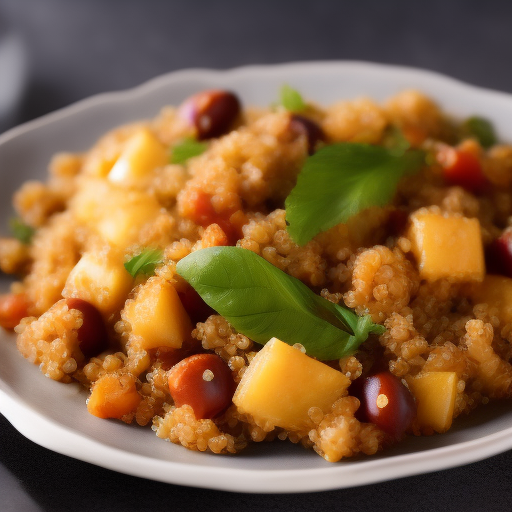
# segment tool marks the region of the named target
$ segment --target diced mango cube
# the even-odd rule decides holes
[[[247,413],[258,419],[268,422],[273,425],[291,430],[302,430],[312,426],[307,412],[312,407],[317,407],[327,413],[332,405],[348,388],[350,381],[345,375],[321,362],[311,358],[299,350],[273,337],[258,353],[251,362],[240,382],[233,398],[234,403],[242,413]]]
[[[104,239],[117,247],[124,248],[137,241],[139,233],[142,227],[157,216],[160,211],[160,206],[151,196],[134,191],[130,191],[128,194],[124,193],[124,198],[117,194],[112,195],[109,201],[108,206],[104,206],[104,210],[102,216],[97,225],[97,230]]]
[[[153,170],[167,164],[169,159],[167,149],[148,128],[143,128],[129,138],[119,157],[108,175],[108,180],[115,183],[126,185],[130,185],[145,181]]]
[[[70,202],[70,208],[75,219],[82,224],[89,225],[94,225],[100,217],[101,212],[100,205],[108,204],[107,198],[112,187],[108,183],[103,180],[88,177],[87,179],[82,179],[78,190]]]
[[[486,275],[482,283],[476,286],[472,293],[472,298],[474,303],[485,303],[491,308],[495,308],[497,316],[502,323],[512,323],[512,279],[510,278],[498,275]]]
[[[452,423],[454,409],[457,390],[457,384],[458,380],[456,372],[426,372],[407,379],[407,383],[417,402],[417,419],[420,426],[430,428],[439,433],[447,431],[450,427]]]
[[[90,413],[100,418],[115,418],[120,419],[125,415],[134,411],[141,401],[141,397],[137,391],[134,376],[128,373],[123,375],[109,374],[105,374],[96,381],[94,385],[90,396],[87,402],[87,408]]]
[[[137,241],[140,230],[145,224],[155,218],[160,213],[160,206],[154,198],[142,191],[121,189],[99,179],[90,178],[82,182],[80,191],[76,195],[71,202],[70,207],[77,221],[87,226],[92,230],[97,232],[105,241],[120,248],[125,248]]]
[[[133,279],[124,267],[122,256],[112,251],[107,253],[88,252],[83,254],[81,258],[69,274],[62,295],[66,298],[80,298],[91,303],[107,318],[115,311],[121,309],[133,284]]]
[[[470,281],[483,281],[485,270],[483,248],[479,220],[458,216],[446,216],[442,214],[426,210],[419,210],[411,216],[412,224],[408,232],[408,237],[412,244],[412,251],[418,262],[421,277],[429,281],[433,281],[444,278],[449,278],[453,281],[465,282]]]
[[[139,291],[135,299],[127,304],[123,317],[131,325],[132,333],[140,338],[139,345],[145,350],[162,347],[180,348],[184,340],[189,339],[192,331],[192,324],[188,315],[183,306],[176,290],[170,283],[159,277],[153,277],[148,280]]]

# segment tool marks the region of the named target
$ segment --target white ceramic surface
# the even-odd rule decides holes
[[[25,91],[27,75],[27,56],[24,42],[19,34],[16,33],[5,24],[5,20],[0,19],[0,132],[12,124],[20,102]]]
[[[354,459],[332,464],[298,446],[280,442],[256,445],[237,456],[218,456],[192,452],[158,439],[150,429],[124,425],[120,422],[101,420],[89,415],[85,407],[86,393],[76,385],[64,385],[44,378],[36,367],[25,361],[16,351],[13,337],[2,334],[0,341],[0,410],[19,431],[31,440],[55,451],[117,471],[170,483],[242,492],[303,492],[355,486],[442,469],[475,461],[512,448],[512,409],[509,404],[494,404],[483,408],[468,418],[458,419],[449,433],[425,438],[409,438],[402,444],[375,457]],[[318,62],[241,68],[227,71],[187,70],[160,77],[130,91],[100,95],[11,130],[0,137],[0,218],[6,220],[10,214],[9,196],[25,179],[45,176],[47,162],[55,151],[84,151],[106,130],[127,121],[154,116],[163,105],[178,103],[193,92],[212,87],[228,88],[237,92],[245,104],[267,105],[276,99],[280,85],[287,83],[301,91],[305,97],[326,105],[338,99],[368,95],[380,101],[405,88],[419,88],[437,100],[442,107],[455,116],[482,114],[491,119],[502,139],[512,141],[512,97],[502,93],[479,89],[433,73],[420,70],[355,62]]]

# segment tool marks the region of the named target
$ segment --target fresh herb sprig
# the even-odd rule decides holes
[[[190,283],[207,304],[228,320],[235,329],[260,344],[265,344],[274,336],[291,345],[299,343],[304,346],[307,354],[322,360],[333,360],[354,352],[361,343],[365,341],[370,333],[382,334],[386,328],[372,322],[369,316],[359,317],[352,310],[333,303],[316,294],[300,281],[282,271],[251,251],[234,247],[212,247],[193,252],[178,263],[176,272]]]
[[[123,264],[125,268],[135,279],[138,275],[153,276],[155,269],[163,260],[163,251],[160,249],[150,248],[146,248],[139,254],[133,257],[128,261]]]
[[[27,224],[19,218],[15,217],[9,220],[9,228],[14,237],[18,240],[24,244],[28,245],[30,244],[35,233],[35,228]]]
[[[424,154],[420,151],[408,150],[352,143],[337,143],[322,148],[307,159],[298,177],[297,183],[285,201],[286,215],[289,234],[297,244],[304,245],[319,233],[329,229],[337,224],[346,222],[352,216],[369,207],[387,205],[395,194],[398,182],[403,176],[419,169],[424,164]]]
[[[307,105],[303,99],[301,94],[290,86],[286,84],[281,87],[280,94],[280,102],[283,107],[287,110],[291,112],[301,112],[305,110]]]
[[[198,141],[192,138],[187,138],[182,141],[174,146],[173,146],[170,159],[170,163],[175,164],[182,164],[186,163],[189,159],[200,155],[206,151],[208,147],[208,143]]]
[[[472,116],[465,121],[462,126],[463,135],[475,137],[479,142],[483,148],[487,149],[497,143],[497,138],[492,124],[488,120],[478,116]]]

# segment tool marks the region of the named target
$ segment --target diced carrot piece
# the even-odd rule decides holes
[[[125,415],[134,411],[140,403],[141,398],[137,391],[135,383],[135,377],[130,374],[106,374],[97,380],[93,387],[92,392],[87,402],[87,408],[90,413],[100,418],[113,418],[120,419]]]
[[[22,318],[26,317],[28,314],[29,302],[27,297],[24,293],[16,294],[11,293],[0,296],[0,324],[3,328],[12,330],[18,325]]]

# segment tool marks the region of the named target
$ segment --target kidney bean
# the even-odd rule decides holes
[[[485,259],[487,272],[493,274],[497,274],[509,277],[512,277],[512,230],[508,229],[503,232],[501,236],[491,242],[485,251]]]
[[[181,348],[163,347],[159,347],[155,349],[151,349],[148,351],[152,359],[152,360],[159,361],[162,369],[166,371],[170,369],[184,359],[195,354],[204,353],[205,352],[200,341],[194,338],[190,337],[184,340]]]
[[[207,305],[198,293],[192,287],[188,287],[182,292],[178,292],[179,297],[184,307],[193,323],[203,322],[211,315],[216,313],[211,307]]]
[[[390,211],[386,226],[390,235],[393,236],[400,236],[404,231],[407,225],[408,218],[408,214],[405,210],[395,209]]]
[[[220,357],[214,354],[208,353],[206,354],[197,354],[184,359],[170,370],[168,380],[171,395],[177,407],[187,404],[191,406],[197,419],[207,419],[212,418],[225,410],[231,403],[235,388],[235,384],[229,367]]]
[[[77,310],[81,312],[83,316],[83,322],[78,331],[78,339],[80,349],[86,358],[88,358],[96,356],[108,347],[108,333],[102,316],[95,306],[84,300],[77,298],[70,298],[66,300],[68,308]]]
[[[0,296],[0,324],[3,328],[11,330],[18,325],[21,320],[28,315],[29,302],[27,296],[22,293],[17,294],[9,293]]]
[[[350,388],[349,393],[359,398],[361,404],[356,416],[362,421],[373,423],[396,440],[400,439],[411,425],[416,415],[416,405],[413,396],[405,385],[395,376],[388,372],[382,372],[372,376],[354,381]]]
[[[306,136],[308,144],[308,152],[310,155],[314,153],[318,142],[325,140],[325,134],[319,125],[310,119],[300,115],[294,114],[290,118],[290,129],[296,136],[302,135]]]
[[[190,97],[181,104],[178,111],[179,116],[184,119],[197,129],[197,138],[201,140],[221,136],[227,132],[240,112],[240,103],[236,95],[231,92],[222,90],[205,90]]]

